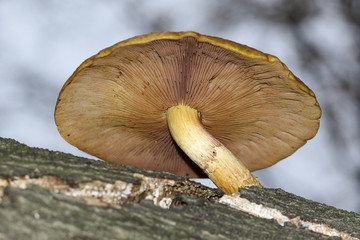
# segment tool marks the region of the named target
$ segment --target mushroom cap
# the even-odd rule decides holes
[[[193,32],[158,32],[136,37],[118,43],[101,51],[81,64],[64,85],[59,95],[55,112],[55,120],[60,133],[66,141],[83,151],[107,161],[158,171],[166,171],[191,177],[203,176],[202,171],[179,149],[169,133],[166,118],[166,109],[182,103],[198,110],[204,127],[221,142],[252,171],[268,167],[293,153],[315,135],[319,127],[320,108],[313,92],[301,81],[291,73],[285,65],[277,58],[241,44],[215,37],[206,36]]]

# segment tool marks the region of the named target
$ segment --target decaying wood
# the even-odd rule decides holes
[[[5,239],[326,239],[334,236],[340,239],[360,239],[360,218],[358,214],[341,210],[287,193],[280,189],[262,189],[254,187],[240,190],[240,195],[225,195],[220,191],[207,188],[186,178],[168,173],[155,172],[77,157],[63,153],[28,147],[13,140],[0,138],[0,240]]]

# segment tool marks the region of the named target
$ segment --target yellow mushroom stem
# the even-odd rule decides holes
[[[233,153],[229,150],[219,141],[210,134],[204,127],[201,122],[200,114],[197,110],[185,105],[180,104],[172,107],[167,110],[166,116],[170,133],[177,144],[208,176],[219,188],[227,194],[237,193],[239,188],[243,188],[247,186],[253,186],[262,187],[258,180]]]

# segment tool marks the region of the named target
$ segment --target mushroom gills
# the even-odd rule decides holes
[[[179,104],[168,109],[166,115],[168,125],[171,135],[177,144],[187,155],[193,161],[198,165],[219,188],[227,194],[236,193],[239,188],[243,188],[247,186],[253,186],[262,187],[258,180],[233,153],[229,150],[219,141],[210,134],[204,127],[201,121],[200,112],[195,109],[183,104]]]

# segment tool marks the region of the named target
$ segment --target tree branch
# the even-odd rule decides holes
[[[262,189],[254,187],[240,190],[240,195],[224,195],[221,191],[207,188],[184,177],[168,173],[155,172],[77,157],[63,153],[28,147],[13,140],[0,138],[0,239],[211,239],[317,239],[337,236],[346,239],[360,239],[360,216],[354,213],[344,211],[318,203],[287,193],[280,189]]]

